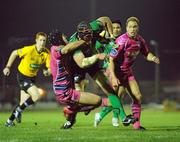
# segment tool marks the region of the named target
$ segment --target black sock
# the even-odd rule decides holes
[[[35,104],[34,103],[31,97],[29,98],[20,106],[19,107],[22,111],[28,106],[33,105],[31,104]]]
[[[15,117],[15,112],[18,106],[16,106],[16,107],[13,111],[10,117],[9,116],[9,120],[14,121]]]

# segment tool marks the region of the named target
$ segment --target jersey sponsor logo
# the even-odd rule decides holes
[[[114,57],[118,55],[118,53],[117,49],[113,48],[112,48],[110,52],[110,56]]]
[[[30,64],[30,68],[36,69],[40,68],[40,64]]]
[[[128,57],[131,58],[135,59],[139,53],[139,51],[130,51],[132,52],[127,52]]]

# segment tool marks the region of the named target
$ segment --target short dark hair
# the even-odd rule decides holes
[[[48,39],[51,45],[57,46],[61,45],[65,45],[65,43],[62,37],[62,33],[58,30],[57,29],[53,30],[50,34],[49,32]]]
[[[118,23],[122,28],[122,24],[120,20],[113,20],[112,23]]]
[[[79,32],[83,32],[90,29],[91,31],[91,28],[88,22],[84,21],[80,22],[77,26],[77,31]]]
[[[83,39],[86,37],[92,37],[93,32],[91,28],[89,23],[85,21],[80,22],[77,26],[77,33],[80,38]]]

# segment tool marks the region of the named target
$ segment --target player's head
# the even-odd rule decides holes
[[[112,20],[113,32],[113,36],[116,38],[121,35],[122,31],[122,25],[120,20],[114,20],[113,22]]]
[[[36,39],[34,40],[36,40],[36,44],[37,48],[44,48],[46,44],[47,37],[46,33],[42,32],[38,32],[36,35]]]
[[[57,46],[62,45],[66,45],[67,43],[67,41],[65,37],[61,32],[56,29],[57,30],[53,30],[49,35],[48,38],[51,45]]]
[[[93,32],[90,26],[87,22],[83,21],[79,23],[77,27],[77,29],[78,37],[86,41],[91,40],[93,36]]]
[[[136,17],[129,17],[126,22],[126,29],[127,33],[130,37],[135,38],[137,36],[139,29],[139,23],[140,23],[138,18]]]

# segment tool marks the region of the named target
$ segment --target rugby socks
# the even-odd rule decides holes
[[[103,119],[107,114],[113,110],[113,107],[109,106],[105,106],[105,108],[104,106],[101,112],[99,112],[101,119]],[[118,116],[117,117],[118,119]]]
[[[130,107],[132,107],[132,111],[134,118],[138,118],[138,121],[133,124],[133,126],[136,130],[137,129],[140,127],[140,123],[141,109],[141,104],[140,104],[136,101],[137,102],[133,102],[132,106]]]
[[[17,110],[19,112],[23,112],[25,108],[33,104],[34,104],[34,102],[31,97],[27,99],[21,106],[17,107],[16,111]]]
[[[111,104],[112,104],[114,115],[115,118],[119,118],[118,117],[120,113],[120,117],[122,121],[126,118],[126,113],[125,115],[124,109],[119,99],[116,95],[109,95],[108,98]]]
[[[13,111],[11,115],[7,121],[8,123],[12,123],[12,120],[13,122],[15,118],[15,114],[17,107],[13,110]]]
[[[27,106],[34,104],[34,103],[31,97],[29,98],[20,106],[18,105],[13,111],[11,115],[7,121],[9,123],[13,121],[14,121],[15,117],[17,117],[18,113],[22,113]]]

